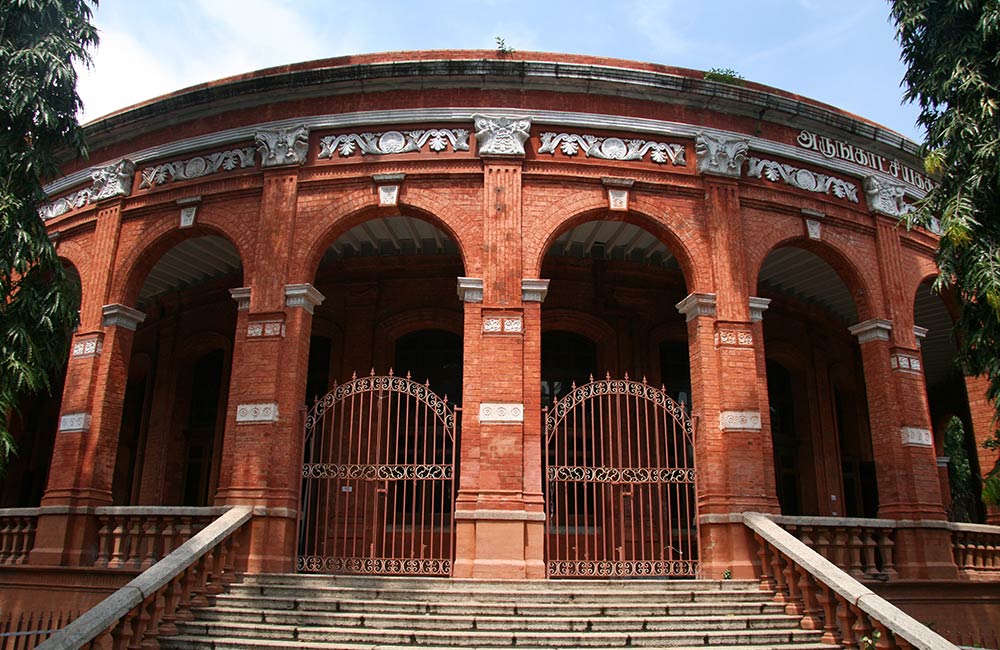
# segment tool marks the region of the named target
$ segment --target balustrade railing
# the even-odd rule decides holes
[[[1000,578],[1000,527],[994,526],[971,524],[960,524],[954,523],[949,525],[952,531],[953,552],[956,565],[967,577],[976,578],[996,579]]]
[[[0,565],[7,565],[24,564],[33,545],[34,541],[38,511],[34,508],[26,508],[24,509],[0,509]]]
[[[236,580],[241,532],[252,516],[252,507],[233,507],[123,587],[37,647],[41,650],[75,650],[79,648],[110,648],[118,650],[158,647],[157,639],[159,635],[177,634],[176,620],[189,620],[191,607],[204,606],[212,594],[219,593],[229,584]]]
[[[219,515],[225,512],[226,508],[202,508],[129,506],[131,507],[100,507],[95,510],[99,525],[97,553],[93,566],[101,568],[127,568],[143,570],[148,568],[171,552],[206,526]]]
[[[773,516],[769,518],[825,558],[857,579],[893,579],[899,577],[894,562],[895,532],[895,520],[853,518]]]
[[[922,650],[957,650],[957,647],[883,599],[766,516],[758,513],[743,513],[743,521],[753,532],[758,545],[758,560],[762,587],[775,592],[775,601],[784,605],[787,614],[801,617],[801,626],[806,629],[823,630],[822,642],[846,647],[873,647],[879,650],[906,650],[913,647]]]

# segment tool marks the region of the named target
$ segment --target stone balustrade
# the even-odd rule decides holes
[[[38,509],[32,508],[22,509],[0,509],[0,565],[10,565],[23,564],[27,562],[28,554],[34,543]]]
[[[143,570],[153,565],[201,530],[227,509],[223,508],[140,507],[103,507],[95,509],[99,524],[97,555],[93,566],[103,568],[125,568]]]
[[[894,562],[895,532],[896,522],[892,520],[875,519],[819,517],[793,517],[782,516],[770,518],[803,543],[858,580],[875,579],[887,580],[899,577]]]
[[[1000,527],[994,526],[971,524],[949,524],[952,530],[953,550],[955,563],[964,574],[973,579],[1000,579]]]

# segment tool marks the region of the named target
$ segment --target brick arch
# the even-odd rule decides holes
[[[565,331],[585,337],[594,342],[597,348],[599,364],[603,364],[604,368],[595,368],[591,370],[596,378],[604,373],[617,370],[616,366],[617,352],[615,345],[617,341],[617,334],[614,327],[602,319],[586,312],[570,309],[548,309],[542,308],[541,326],[542,333],[554,331]]]
[[[93,299],[88,293],[90,286],[92,270],[92,260],[89,248],[77,240],[57,242],[56,251],[59,260],[65,265],[71,266],[76,272],[80,281],[80,302],[77,307],[80,314],[82,332],[91,325],[85,322],[83,317],[85,308],[90,308],[92,313],[100,313],[101,304],[94,307],[85,304],[88,298]]]
[[[352,228],[368,220],[385,217],[404,216],[420,219],[440,228],[457,245],[466,276],[479,265],[470,259],[470,252],[476,249],[470,242],[477,241],[468,224],[479,219],[480,204],[474,213],[465,212],[447,201],[446,192],[433,192],[419,188],[406,188],[404,195],[405,200],[390,208],[377,206],[377,197],[370,188],[355,190],[340,196],[338,200],[315,210],[303,210],[300,216],[299,223],[307,223],[301,235],[297,234],[302,252],[293,261],[289,276],[289,282],[313,282],[324,254],[337,239]]]
[[[387,368],[392,356],[392,347],[398,339],[406,335],[420,330],[435,329],[449,332],[462,338],[464,326],[464,316],[461,310],[452,310],[435,307],[423,307],[404,311],[385,318],[375,325],[375,346],[374,363],[376,368]]]
[[[659,201],[638,197],[631,201],[631,209],[626,212],[613,212],[608,210],[606,198],[603,193],[592,192],[583,194],[574,200],[559,205],[550,218],[539,223],[537,227],[545,229],[526,238],[525,247],[526,273],[531,277],[539,277],[546,254],[557,238],[572,228],[588,221],[624,221],[644,229],[662,242],[679,263],[687,291],[709,291],[712,284],[706,249],[692,236],[692,228],[681,228],[681,217],[674,213]],[[662,219],[652,215],[657,213],[662,214]]]
[[[769,242],[767,246],[758,247],[755,258],[748,260],[748,269],[752,269],[750,288],[755,292],[758,286],[760,271],[770,254],[779,248],[788,247],[795,247],[811,252],[831,266],[852,295],[860,322],[880,316],[879,311],[875,306],[882,303],[878,299],[881,294],[877,279],[865,272],[855,258],[857,253],[844,245],[824,240],[816,241],[798,233],[791,235],[782,232],[777,239]],[[878,266],[873,261],[872,266]]]
[[[254,229],[229,222],[233,210],[223,211],[205,210],[206,215],[199,211],[197,224],[193,227],[181,229],[177,227],[177,216],[174,212],[164,213],[154,223],[146,222],[147,227],[134,241],[130,249],[121,252],[115,265],[114,274],[109,295],[109,302],[134,306],[143,282],[154,265],[167,251],[184,240],[207,235],[215,235],[223,237],[233,246],[240,258],[243,269],[243,278],[253,277],[247,261],[252,259],[253,239],[246,233]],[[125,234],[124,223],[121,235]]]

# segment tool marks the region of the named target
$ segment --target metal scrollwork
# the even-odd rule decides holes
[[[615,561],[606,560],[592,561],[583,560],[575,561],[558,560],[548,562],[548,572],[550,577],[585,577],[608,578],[647,577],[697,577],[697,562],[692,560],[671,560],[655,561],[651,560]]]
[[[619,484],[644,483],[677,483],[681,484],[694,483],[695,479],[695,470],[691,468],[646,468],[642,467],[626,468],[603,467],[550,466],[547,470],[547,481],[572,482],[613,483]]]
[[[302,474],[303,478],[360,480],[371,481],[415,480],[447,480],[453,478],[453,467],[449,465],[400,465],[371,465],[357,464],[351,465],[320,463],[304,463]]]

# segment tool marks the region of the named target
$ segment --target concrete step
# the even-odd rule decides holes
[[[796,629],[687,631],[682,630],[619,632],[589,631],[554,632],[550,631],[454,630],[435,630],[395,628],[375,629],[344,627],[274,625],[215,621],[191,621],[177,624],[180,634],[186,637],[234,638],[346,644],[368,644],[380,647],[387,645],[474,647],[520,646],[527,647],[665,647],[708,645],[773,645],[789,643],[814,643],[819,641],[822,632]]]
[[[195,614],[199,621],[212,622],[231,622],[272,624],[277,625],[388,628],[456,630],[543,630],[567,632],[572,631],[634,631],[775,629],[796,627],[799,618],[782,614],[762,615],[745,615],[725,614],[713,616],[630,616],[612,617],[599,615],[583,616],[544,616],[501,616],[401,614],[375,614],[368,612],[318,612],[240,608],[218,606],[199,610]]]
[[[780,614],[785,610],[782,606],[771,601],[769,594],[762,594],[760,600],[737,602],[688,602],[664,604],[638,604],[627,602],[627,598],[611,599],[606,603],[482,603],[471,600],[459,602],[401,601],[268,597],[239,594],[222,594],[216,597],[217,605],[230,608],[343,612],[368,612],[378,614],[488,615],[493,616],[538,616],[542,615],[565,616],[699,616],[712,616],[766,614]]]
[[[312,642],[233,638],[224,637],[212,638],[179,635],[161,640],[161,649],[166,650],[356,650],[373,650],[373,645],[333,642]],[[833,646],[817,643],[786,643],[778,644],[745,645],[741,644],[726,646],[726,650],[831,650]],[[704,650],[705,646],[700,644],[689,646],[646,646],[647,650]],[[580,646],[538,646],[532,650],[582,650]],[[376,650],[412,650],[413,646],[407,643],[402,645],[379,645]],[[423,645],[421,650],[456,650],[471,646],[437,646]],[[588,646],[585,650],[617,650],[623,646],[619,644],[612,646]]]

